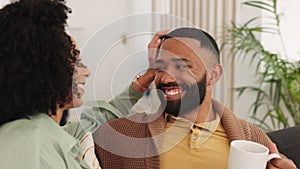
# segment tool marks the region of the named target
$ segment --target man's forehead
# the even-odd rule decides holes
[[[201,62],[207,64],[205,65],[210,65],[216,63],[217,61],[215,56],[213,56],[213,52],[206,48],[201,47],[201,43],[199,40],[191,38],[185,37],[176,37],[167,39],[162,43],[160,52],[167,54],[170,56],[181,58],[186,56],[190,54],[192,51],[201,61]],[[182,55],[177,55],[177,54],[181,54]],[[163,58],[159,58],[157,59],[161,59]]]
[[[177,56],[170,58],[169,61],[177,63],[176,62],[178,63],[179,62],[192,62],[192,61],[186,58],[178,57]],[[165,63],[165,60],[163,59],[158,59],[157,58],[156,63]]]
[[[172,37],[174,38],[170,38],[163,41],[161,46],[162,48],[171,46],[172,47],[186,47],[192,49],[196,49],[201,47],[201,42],[198,40],[192,38],[184,37]]]

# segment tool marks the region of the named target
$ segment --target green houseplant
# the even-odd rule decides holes
[[[296,125],[300,125],[300,70],[299,66],[284,59],[283,60],[282,54],[271,52],[264,48],[259,39],[262,33],[269,33],[281,38],[281,43],[284,49],[284,45],[280,28],[280,15],[277,10],[277,0],[266,0],[262,1],[247,1],[242,4],[259,9],[270,14],[271,24],[264,26],[251,26],[253,23],[262,18],[262,16],[254,17],[250,19],[243,24],[232,23],[227,29],[225,45],[230,45],[232,54],[236,57],[251,57],[251,60],[255,59],[259,60],[256,66],[256,75],[258,78],[258,86],[244,86],[236,88],[236,90],[241,98],[246,91],[255,92],[256,98],[251,107],[251,117],[258,123],[255,123],[266,131],[270,131],[285,128]]]

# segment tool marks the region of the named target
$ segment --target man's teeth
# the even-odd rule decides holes
[[[171,91],[165,91],[165,94],[170,95],[176,95],[181,94],[181,90],[173,90]]]

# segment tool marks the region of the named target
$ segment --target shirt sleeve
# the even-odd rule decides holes
[[[143,95],[143,94],[134,89],[133,85],[132,84],[128,86],[122,93],[117,96],[112,100],[109,103],[112,105],[124,115],[128,115],[129,114],[129,110],[133,107]]]
[[[124,91],[109,102],[103,101],[89,101],[86,105],[92,108],[84,111],[81,115],[80,122],[73,122],[69,123],[63,127],[68,133],[80,140],[84,136],[86,132],[94,133],[99,126],[109,120],[118,118],[123,117],[129,114],[129,111],[132,107],[143,95],[134,89],[132,85],[131,85],[124,90]]]

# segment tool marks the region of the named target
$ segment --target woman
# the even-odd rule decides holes
[[[61,1],[56,0],[52,1],[48,0],[21,0],[21,1],[8,5],[0,10],[0,20],[1,24],[0,29],[1,36],[0,41],[0,57],[1,61],[0,66],[0,77],[1,81],[0,88],[3,92],[1,96],[0,144],[1,154],[0,152],[1,168],[88,168],[85,162],[77,157],[78,151],[78,141],[59,127],[58,123],[64,110],[81,105],[83,90],[81,87],[89,75],[88,69],[80,63],[79,53],[71,39],[65,32],[65,27],[68,9]],[[79,78],[77,74],[83,74]]]
[[[80,59],[80,54],[75,42],[64,30],[69,9],[62,0],[21,0],[4,7],[0,11],[0,89],[2,93],[0,97],[0,163],[2,169],[21,168],[32,169],[49,168],[58,169],[69,168],[76,169],[89,167],[80,155],[79,142],[87,133],[95,131],[100,124],[108,119],[124,116],[132,104],[128,104],[128,98],[123,96],[128,94],[133,104],[139,99],[154,77],[154,70],[150,68],[144,76],[130,85],[128,90],[115,98],[111,103],[102,103],[101,113],[94,111],[84,113],[79,123],[70,123],[62,129],[58,126],[64,110],[82,105],[83,86],[90,72]],[[114,109],[116,103],[121,106]],[[123,113],[116,110],[121,109]]]

